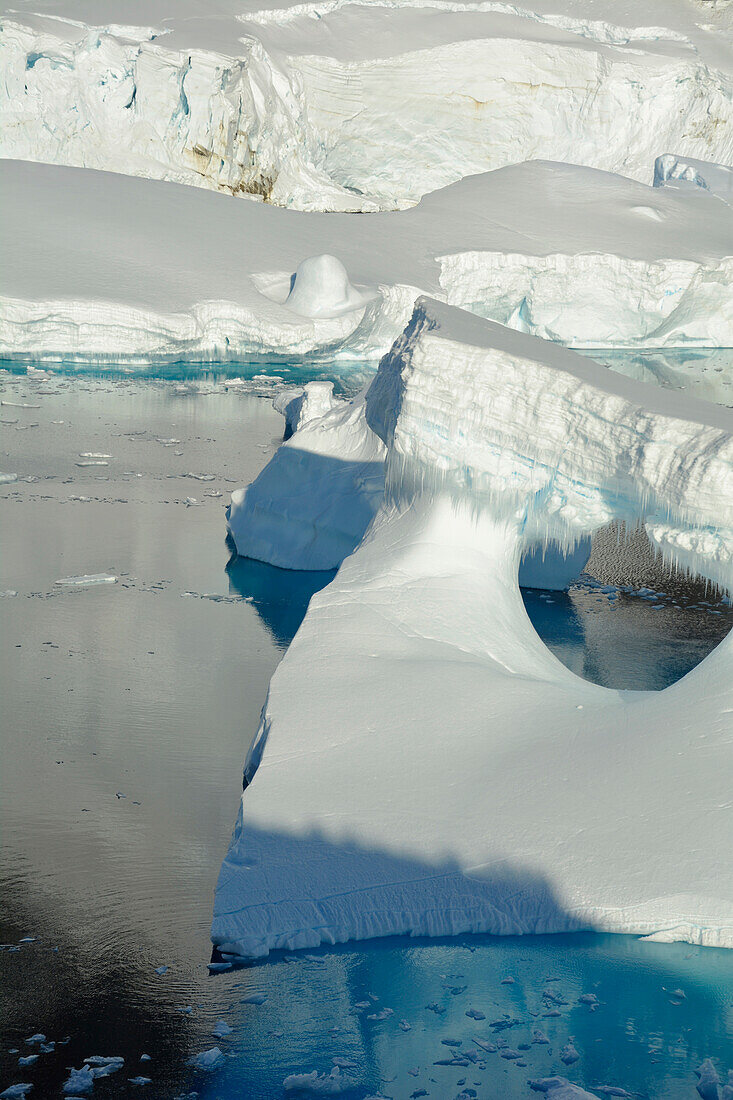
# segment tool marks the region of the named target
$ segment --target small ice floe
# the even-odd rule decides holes
[[[264,1004],[267,999],[267,995],[262,993],[253,993],[242,998],[241,1003],[244,1004],[260,1005]]]
[[[384,1009],[376,1013],[368,1015],[366,1019],[373,1021],[382,1021],[390,1017],[394,1014],[394,1010],[385,1007]]]
[[[162,965],[158,967],[154,971],[157,975],[161,976],[167,973],[169,969],[169,965]],[[121,797],[119,791],[117,797]]]
[[[214,498],[221,498],[223,495],[221,491],[216,489],[210,489],[205,491],[203,495],[207,497]]]
[[[546,1094],[552,1100],[598,1100],[595,1096],[581,1087],[572,1083],[565,1078],[556,1076],[542,1079],[529,1081],[529,1086],[533,1091]]]
[[[500,984],[505,985],[511,985],[515,984],[515,978],[509,976],[502,979]]]
[[[578,1001],[579,1004],[583,1004],[589,1006],[591,1010],[595,1010],[600,1003],[597,996],[591,993],[584,993],[579,996]]]
[[[124,1058],[120,1056],[91,1056],[84,1059],[85,1065],[90,1068],[94,1078],[101,1078],[110,1076],[122,1068],[124,1064]]]
[[[99,452],[83,452],[79,453],[79,457],[83,459],[97,459],[102,460],[111,459],[113,455]]]
[[[137,1086],[143,1086],[148,1085],[152,1083],[152,1079],[144,1076],[136,1076],[136,1077],[128,1079],[130,1084]]]
[[[354,1087],[353,1079],[341,1073],[339,1067],[334,1067],[329,1074],[319,1075],[316,1070],[310,1073],[292,1074],[285,1078],[283,1082],[283,1090],[288,1091],[298,1090],[316,1095],[331,1096],[340,1095]]]
[[[156,442],[164,446],[168,447],[177,444],[181,442],[179,439],[171,437],[172,438],[164,438],[156,437]]]
[[[207,966],[210,973],[218,973],[228,971],[233,968],[233,964],[230,962],[210,962]]]
[[[80,587],[89,586],[108,585],[117,583],[118,578],[114,575],[101,573],[99,574],[91,574],[67,577],[56,580],[55,584],[60,586],[71,587]]]
[[[572,1065],[580,1059],[580,1054],[574,1046],[572,1041],[564,1046],[560,1052],[560,1060],[566,1065]]]
[[[41,1043],[46,1041],[46,1035],[42,1033],[35,1033],[35,1034],[26,1039],[25,1042],[30,1045]]]
[[[471,1008],[466,1011],[465,1015],[469,1018],[479,1021],[485,1020],[485,1014],[479,1010]]]
[[[217,1022],[212,1030],[212,1034],[217,1038],[221,1039],[226,1037],[232,1033],[234,1029],[223,1020],[216,1021]]]
[[[190,497],[186,497],[184,502],[187,507],[201,506],[202,502],[200,502],[197,498],[188,496]]]
[[[5,1089],[0,1095],[0,1100],[22,1100],[33,1087],[33,1083],[16,1083]]]
[[[31,1054],[33,1055],[23,1056],[18,1059],[18,1065],[22,1067],[26,1067],[34,1064],[38,1060],[39,1056],[38,1054]]]
[[[221,1049],[215,1046],[190,1059],[189,1064],[203,1071],[212,1071],[218,1068],[225,1060],[225,1056]]]
[[[140,1061],[142,1062],[146,1062],[151,1061],[151,1056],[145,1053],[143,1053],[140,1057]]]
[[[0,591],[0,598],[10,598],[17,597],[19,591],[12,589],[8,589]]]
[[[18,476],[16,473],[4,472],[0,472],[0,484],[4,484],[16,482],[18,480]]]
[[[209,482],[215,480],[215,474],[188,472],[184,476],[190,479],[205,482]]]
[[[696,1089],[702,1100],[719,1100],[719,1092],[720,1078],[716,1068],[711,1059],[707,1058],[702,1063],[699,1068],[695,1071],[698,1081]]]
[[[550,1040],[547,1037],[540,1029],[534,1029],[532,1035],[532,1044],[537,1045],[549,1045]]]
[[[72,1069],[69,1076],[63,1086],[62,1092],[67,1096],[72,1096],[76,1094],[83,1094],[91,1091],[94,1084],[94,1076],[90,1067],[85,1065],[80,1069]]]
[[[2,399],[4,400],[0,400],[0,405],[7,407],[34,409],[39,409],[41,404],[35,404],[23,402],[18,402]]]
[[[408,1021],[404,1020],[399,1020],[399,1027],[403,1032],[407,1032],[411,1030],[411,1026]]]
[[[89,467],[105,467],[109,465],[108,460],[94,459],[84,459],[86,460],[77,461],[75,465],[82,468]]]
[[[432,1002],[425,1006],[426,1010],[430,1011],[438,1015],[444,1015],[446,1011],[445,1007],[441,1006],[436,1002]]]
[[[193,1007],[190,1005],[185,1006],[179,1006],[177,1009],[178,1012],[185,1015],[191,1015],[193,1011]]]

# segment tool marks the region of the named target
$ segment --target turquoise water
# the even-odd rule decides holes
[[[17,372],[3,376],[2,448],[20,480],[0,487],[0,691],[2,718],[0,897],[0,1089],[22,1080],[36,1085],[32,1097],[59,1097],[69,1069],[90,1055],[124,1056],[124,1069],[95,1083],[92,1097],[280,1098],[288,1074],[329,1072],[335,1058],[344,1064],[344,1097],[530,1098],[529,1079],[558,1072],[588,1087],[614,1085],[644,1100],[696,1100],[694,1070],[706,1056],[733,1069],[733,952],[591,935],[435,941],[388,940],[284,957],[213,978],[207,971],[213,890],[238,807],[242,765],[273,672],[316,591],[331,574],[297,574],[234,557],[225,537],[223,510],[229,490],[252,479],[278,446],[283,422],[255,392],[227,391],[212,379],[51,375],[46,381]],[[641,650],[658,681],[630,686],[662,687],[715,643],[711,631],[725,630],[714,607],[618,597],[579,585],[565,597],[525,592],[528,611],[547,644],[580,674],[613,684],[635,672]],[[117,584],[75,591],[56,587],[59,577],[107,571],[119,577]],[[57,1045],[24,1068],[17,1061],[36,1047],[25,1041],[39,1031]],[[188,1063],[217,1044],[224,1054],[222,1066],[206,1074]],[[79,467],[81,452],[109,453],[106,467]],[[571,1041],[581,1057],[566,1067],[560,1053]],[[221,1039],[213,1034],[220,1019],[233,1030]],[[138,1074],[152,1079],[146,1087],[128,1084]],[[536,1027],[550,1042],[531,1042]]]

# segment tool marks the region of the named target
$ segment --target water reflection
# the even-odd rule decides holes
[[[230,594],[243,596],[250,599],[278,647],[284,651],[293,639],[305,615],[312,595],[324,588],[334,577],[336,571],[304,571],[284,570],[256,560],[240,557],[235,553],[226,566]],[[234,547],[230,539],[228,545]]]

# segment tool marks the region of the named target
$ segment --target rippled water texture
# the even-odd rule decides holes
[[[35,1083],[31,1098],[59,1097],[70,1067],[89,1055],[124,1056],[124,1068],[94,1084],[93,1098],[126,1096],[279,1098],[288,1073],[330,1070],[334,1059],[342,1060],[346,1097],[453,1097],[468,1089],[489,1100],[530,1096],[527,1079],[557,1071],[588,1086],[614,1084],[640,1097],[696,1100],[694,1069],[708,1056],[733,1069],[733,953],[644,943],[628,937],[584,936],[415,943],[398,939],[336,949],[210,977],[207,970],[213,889],[239,803],[242,760],[257,723],[271,674],[303,616],[309,598],[331,575],[282,573],[260,563],[233,560],[225,539],[223,507],[231,489],[253,478],[278,445],[283,423],[266,401],[209,377],[201,381],[1,376],[0,436],[0,468],[20,478],[0,486],[0,573],[2,738],[1,811],[0,1091],[17,1080]],[[628,661],[628,644],[681,652],[668,636],[675,615],[686,645],[703,645],[709,606],[686,618],[671,596],[667,610],[583,587],[563,597],[526,596],[549,643],[582,674],[613,678]],[[217,1044],[226,1055],[220,1068],[208,1074],[186,1063]],[[117,584],[67,588],[54,581],[87,573],[117,576]],[[660,681],[671,676],[676,662],[663,655],[655,663]],[[58,1045],[44,1053],[25,1041],[37,1032]],[[581,1058],[567,1067],[559,1058],[571,1037]],[[234,1030],[221,1039],[211,1034],[221,1018]],[[146,1088],[127,1084],[140,1074],[153,1080]],[[21,1068],[17,1060],[36,1051],[38,1062]],[[531,1042],[537,1027],[550,1042]]]

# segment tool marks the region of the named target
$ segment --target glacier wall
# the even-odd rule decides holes
[[[565,350],[422,298],[404,335],[385,359],[364,400],[352,407],[386,449],[387,492],[357,550],[345,559],[332,583],[312,598],[305,620],[271,682],[260,728],[247,758],[242,806],[217,887],[211,938],[228,960],[390,934],[541,933],[586,928],[733,948],[733,894],[726,860],[732,839],[728,775],[733,727],[733,635],[682,680],[661,692],[614,692],[579,679],[546,649],[529,623],[517,584],[521,553],[543,535],[570,545],[614,516],[644,517],[655,544],[699,574],[733,590],[733,416],[730,411],[621,378]],[[325,435],[330,413],[316,421]]]
[[[390,210],[417,202],[422,195],[468,175],[531,159],[551,159],[588,165],[650,182],[655,158],[664,150],[723,164],[733,161],[733,79],[682,35],[657,28],[630,30],[591,20],[566,20],[565,27],[506,6],[446,7],[429,22],[439,30],[431,36],[424,26],[431,14],[424,6],[348,5],[321,12],[315,4],[287,12],[243,13],[216,50],[184,19],[161,18],[159,27],[134,27],[118,22],[95,25],[15,11],[2,19],[0,41],[0,155],[109,170],[186,183],[305,210]]]

